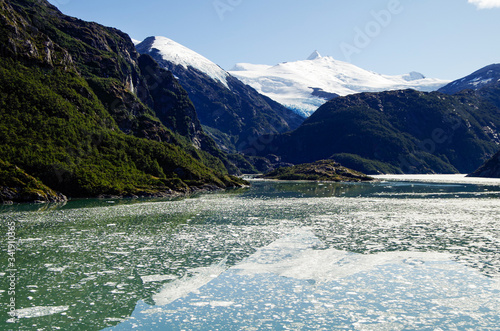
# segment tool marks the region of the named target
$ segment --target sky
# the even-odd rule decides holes
[[[454,80],[465,76],[487,65],[500,62],[500,0],[276,0],[48,0],[65,14],[120,29],[135,39],[142,40],[149,36],[166,36],[201,54],[228,71],[237,63],[274,64],[305,59],[317,49],[323,56],[327,55],[382,74],[396,75],[414,71],[420,72],[428,77]]]

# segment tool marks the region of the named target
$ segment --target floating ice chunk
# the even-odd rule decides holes
[[[235,304],[231,301],[212,301],[211,300],[210,305],[212,308],[219,307],[229,307]]]
[[[41,306],[37,306],[35,307],[25,308],[21,309],[17,309],[15,312],[17,318],[33,318],[38,317],[47,316],[64,312],[68,310],[70,306],[54,306],[50,307],[50,306],[45,307]]]
[[[151,275],[147,276],[141,276],[143,283],[156,282],[161,282],[167,280],[172,280],[177,279],[177,277],[172,275]]]
[[[64,270],[68,267],[50,267],[46,269],[49,271],[54,272],[64,272]]]

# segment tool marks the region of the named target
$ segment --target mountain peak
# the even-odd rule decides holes
[[[144,41],[136,46],[139,53],[144,54],[159,53],[164,61],[170,62],[176,65],[180,65],[187,69],[191,67],[198,70],[212,78],[212,79],[221,83],[227,88],[229,89],[227,81],[228,73],[220,67],[214,63],[198,53],[168,38],[160,36],[146,38]]]
[[[322,58],[322,57],[318,51],[316,50],[306,59],[309,60],[315,60],[321,58]]]
[[[405,75],[403,75],[403,79],[409,82],[419,80],[427,78],[422,74],[418,72],[413,71]]]
[[[500,64],[492,64],[476,71],[473,73],[465,77],[452,82],[439,90],[439,92],[450,94],[454,94],[467,89],[478,90],[487,86],[492,85],[496,85],[500,80]]]

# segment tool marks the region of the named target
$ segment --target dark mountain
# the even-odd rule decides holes
[[[439,92],[447,94],[455,94],[461,91],[469,89],[476,90],[497,84],[500,80],[500,64],[492,64],[481,69],[475,72],[470,75],[460,79],[452,82],[438,90]]]
[[[495,155],[483,165],[473,173],[468,176],[470,177],[479,177],[496,178],[500,178],[500,152],[499,152]]]
[[[118,30],[66,16],[44,0],[0,0],[0,159],[18,172],[31,176],[51,188],[71,196],[95,196],[101,194],[162,194],[158,192],[191,191],[197,187],[221,188],[238,184],[237,180],[228,176],[222,161],[213,155],[220,154],[212,140],[203,132],[194,108],[187,94],[177,82],[171,73],[161,68],[147,55],[138,54],[128,35]]]
[[[259,155],[275,154],[282,157],[282,161],[296,164],[331,158],[350,168],[370,174],[379,172],[388,173],[470,173],[476,169],[498,149],[500,122],[500,111],[493,101],[497,96],[498,86],[490,86],[477,91],[468,91],[452,96],[436,92],[427,93],[410,90],[375,93],[363,93],[334,99],[321,107],[296,130],[290,133],[261,138],[269,143],[259,150],[253,151]]]
[[[149,37],[137,46],[137,50],[143,54],[149,54],[163,67],[167,69],[176,76],[194,104],[201,122],[211,137],[215,139],[220,148],[229,152],[243,151],[253,144],[256,138],[260,135],[282,133],[295,129],[303,122],[303,118],[276,102],[260,94],[255,90],[229,74],[216,65],[200,55],[167,38],[161,37]]]

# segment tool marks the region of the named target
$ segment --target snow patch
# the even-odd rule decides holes
[[[154,37],[154,41],[150,47],[150,52],[156,49],[165,61],[171,62],[177,65],[180,65],[187,69],[191,67],[201,71],[216,81],[221,83],[229,89],[227,81],[228,73],[216,64],[192,50],[166,37],[156,36],[158,37]]]
[[[479,86],[483,86],[487,84],[493,80],[493,78],[485,79],[477,78],[472,81],[471,80],[471,85],[473,85],[477,88]]]
[[[405,75],[402,76],[402,78],[409,82],[419,80],[427,78],[422,74],[417,72],[410,72],[409,74]]]

